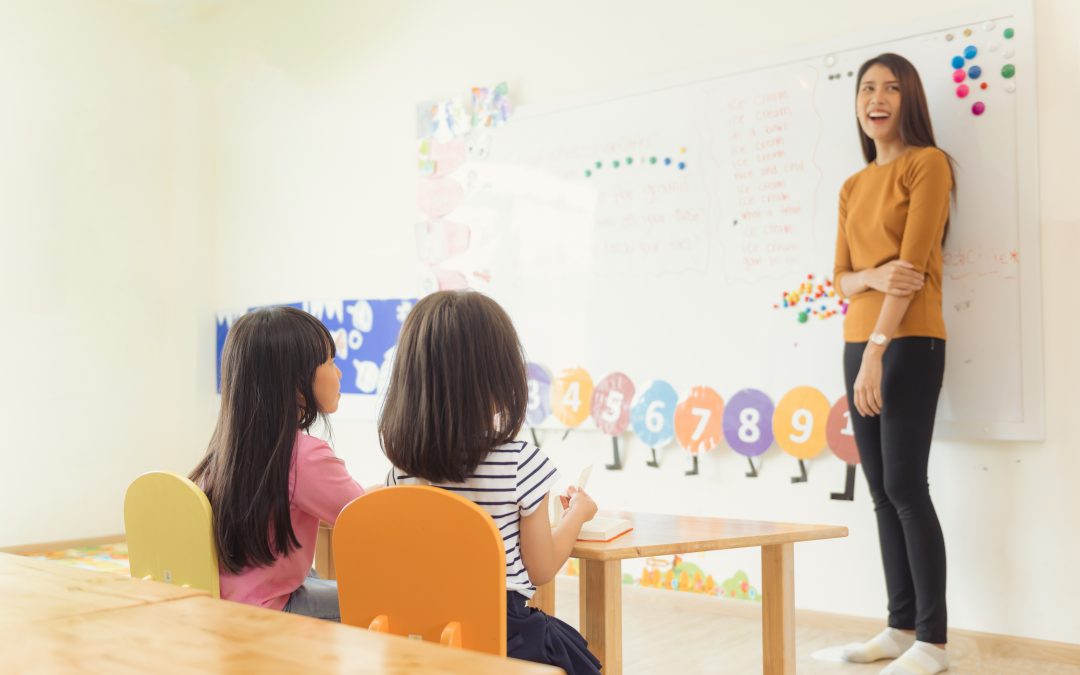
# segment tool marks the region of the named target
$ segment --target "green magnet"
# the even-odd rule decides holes
[[[1007,64],[1002,67],[1001,73],[1004,78],[1009,79],[1015,76],[1015,66],[1012,64]]]
[[[1004,33],[1003,34],[1006,39],[1011,39],[1013,38],[1015,34],[1014,29],[1010,27],[1010,28],[1005,29]]]

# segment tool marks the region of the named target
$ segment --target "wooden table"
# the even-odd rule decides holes
[[[564,672],[557,668],[371,632],[353,627],[206,597],[197,597],[50,619],[5,631],[0,656],[0,672],[29,673],[203,673],[411,673],[493,675],[553,675]]]
[[[0,626],[36,622],[62,617],[208,595],[205,591],[134,579],[128,576],[80,569],[56,562],[0,553]]]
[[[848,536],[847,527],[736,520],[715,518],[602,511],[601,515],[632,520],[635,530],[608,543],[577,542],[570,556],[580,560],[580,625],[591,650],[603,664],[604,675],[622,675],[622,653],[621,560],[627,559],[760,546],[762,559],[763,672],[767,675],[792,675],[795,671],[794,592],[794,543]],[[331,527],[323,523],[318,536],[316,559],[317,572],[326,578],[333,578]],[[538,589],[531,604],[554,616],[554,582],[553,582]]]
[[[715,518],[619,512],[601,512],[605,516],[629,519],[634,525],[634,530],[608,543],[577,542],[570,556],[580,559],[580,624],[591,651],[603,662],[605,675],[620,675],[622,671],[622,583],[621,560],[626,559],[750,547],[762,547],[762,614],[764,674],[769,675],[791,675],[795,673],[794,598],[794,542],[847,537],[847,527],[734,520]],[[554,614],[554,586],[553,582],[539,588],[533,604],[549,614]]]

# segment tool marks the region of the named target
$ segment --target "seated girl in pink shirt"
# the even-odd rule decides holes
[[[205,490],[212,507],[221,576],[220,587],[223,599],[332,620],[340,620],[336,582],[317,578],[311,571],[320,520],[333,524],[344,506],[364,493],[326,442],[305,433],[317,419],[338,410],[341,372],[334,364],[335,345],[327,329],[314,316],[288,306],[258,309],[240,318],[229,331],[223,350],[221,369],[221,405],[218,420],[206,454],[190,477]]]

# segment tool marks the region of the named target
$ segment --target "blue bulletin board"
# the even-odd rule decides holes
[[[309,312],[325,325],[334,339],[337,352],[335,362],[342,372],[341,393],[363,397],[376,398],[381,394],[392,363],[395,346],[402,324],[415,302],[415,298],[403,299],[352,299],[329,301],[307,301],[281,304]],[[218,312],[216,318],[216,349],[215,353],[217,389],[220,393],[221,359],[228,331],[239,317],[256,308],[252,307],[238,312]]]

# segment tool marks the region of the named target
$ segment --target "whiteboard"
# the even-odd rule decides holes
[[[854,117],[855,74],[862,61],[889,50],[912,60],[923,78],[938,144],[956,159],[958,195],[945,248],[944,309],[949,334],[946,371],[936,430],[938,438],[1042,439],[1043,426],[1037,151],[1032,3],[1023,0],[879,34],[850,36],[835,42],[726,65],[711,70],[520,109],[506,126],[469,138],[469,159],[445,179],[459,184],[465,197],[439,219],[459,242],[467,231],[469,244],[439,263],[495,297],[512,313],[529,357],[554,371],[582,365],[595,380],[618,370],[639,384],[662,377],[682,392],[698,385],[710,385],[726,398],[744,388],[760,389],[776,400],[793,387],[810,384],[834,400],[843,395],[841,315],[797,321],[797,311],[780,307],[782,295],[813,275],[815,285],[832,274],[840,184],[863,166]],[[977,54],[964,62],[967,97],[957,97],[952,60],[973,45]],[[820,309],[836,309],[837,299],[824,296]],[[972,65],[982,69],[979,78],[966,75]],[[1012,64],[1016,75],[1004,77],[1005,65]]]

